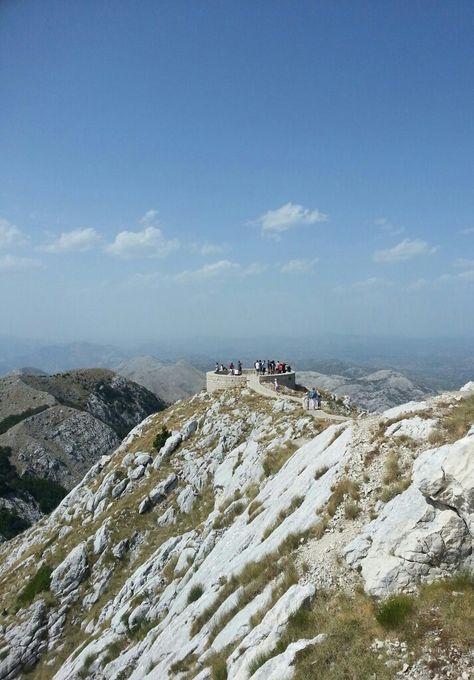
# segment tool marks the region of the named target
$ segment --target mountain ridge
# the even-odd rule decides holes
[[[374,673],[383,680],[394,677],[429,678],[433,652],[445,674],[469,672],[473,657],[469,608],[474,602],[472,581],[461,573],[472,565],[474,466],[474,384],[463,391],[436,396],[327,427],[284,397],[272,401],[241,388],[210,396],[204,392],[147,418],[129,434],[113,454],[104,456],[50,516],[0,550],[0,583],[6,615],[1,641],[0,677],[12,680],[26,667],[34,668],[35,677],[62,680],[126,678],[264,680],[309,678],[316,668],[332,679],[344,672],[362,680]],[[383,623],[386,609],[400,590],[406,610],[393,632]],[[453,622],[454,593],[462,593],[466,606]],[[153,443],[164,427],[169,428],[157,452]],[[443,578],[447,586],[428,585]],[[388,598],[386,605],[372,598]],[[434,605],[438,616],[429,616]]]

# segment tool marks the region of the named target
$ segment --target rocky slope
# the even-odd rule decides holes
[[[183,359],[174,363],[162,361],[152,356],[139,356],[123,361],[114,368],[117,373],[147,388],[162,400],[170,404],[178,400],[192,396],[205,387],[205,375]]]
[[[370,412],[380,412],[411,400],[421,399],[433,392],[426,387],[414,383],[404,375],[391,369],[374,370],[353,366],[349,367],[345,366],[341,372],[329,375],[315,371],[303,371],[297,372],[297,380],[300,384],[325,390],[341,398],[347,396],[352,404],[356,405],[358,409]]]
[[[22,479],[32,478],[51,481],[50,492],[56,484],[68,490],[78,483],[96,460],[117,447],[123,437],[146,416],[163,408],[164,404],[146,389],[104,369],[84,369],[56,375],[17,373],[0,379],[0,448],[4,456],[0,465],[0,481],[9,471],[7,458]],[[0,509],[31,522],[40,516],[41,510],[31,493],[20,480],[12,478],[0,492]],[[49,492],[44,482],[44,494]],[[0,535],[4,526],[0,523]]]
[[[474,392],[471,388],[337,424],[325,424],[285,398],[269,399],[238,388],[218,396],[202,393],[151,416],[134,429],[112,455],[103,456],[50,516],[0,550],[0,587],[3,615],[0,633],[0,679],[12,680],[28,670],[31,678],[63,680],[90,679],[272,680],[320,678],[469,678],[473,667],[474,587],[467,571],[473,573],[474,507]],[[165,425],[171,433],[157,452],[153,443]]]

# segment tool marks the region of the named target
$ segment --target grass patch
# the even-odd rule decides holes
[[[446,443],[451,443],[465,436],[474,421],[474,394],[463,399],[455,403],[454,408],[446,410],[441,420],[441,426],[439,430],[430,434],[430,443],[438,445]]]
[[[396,453],[392,453],[387,456],[387,458],[385,462],[384,469],[383,483],[386,485],[390,484],[400,478],[401,472],[398,456]]]
[[[409,487],[411,483],[411,479],[405,478],[398,482],[385,487],[381,491],[380,496],[380,500],[385,503],[389,502],[391,500],[395,497],[400,494],[404,491]]]
[[[298,496],[293,498],[289,506],[285,509],[280,512],[277,518],[273,524],[266,528],[264,532],[262,537],[262,541],[266,540],[281,523],[288,517],[301,505],[304,500],[303,496]]]
[[[414,606],[413,598],[403,595],[389,597],[378,609],[375,616],[378,622],[386,629],[400,629],[405,623],[407,617],[413,612]]]
[[[344,512],[345,518],[353,520],[360,514],[361,509],[359,505],[354,500],[350,500],[345,503]]]
[[[329,467],[325,466],[323,466],[316,471],[314,477],[315,480],[319,480],[329,469]]]
[[[52,568],[48,565],[42,565],[30,581],[20,593],[18,596],[17,601],[19,605],[24,606],[28,605],[34,600],[35,596],[41,592],[49,592],[50,588]]]
[[[268,452],[262,464],[265,476],[269,477],[277,473],[294,453],[297,447],[294,443],[288,442],[283,446]]]
[[[187,603],[190,604],[196,601],[201,597],[204,592],[204,588],[202,584],[196,584],[196,585],[192,587],[188,594]]]
[[[354,501],[358,501],[360,499],[359,488],[358,484],[354,482],[347,477],[342,477],[332,488],[332,494],[328,501],[326,510],[329,516],[333,517],[345,497],[348,496]]]
[[[220,516],[214,521],[213,525],[213,529],[217,529],[216,530],[225,528],[229,526],[234,522],[235,518],[239,515],[244,511],[245,507],[244,503],[238,501],[233,504],[227,512],[222,512]]]
[[[247,522],[248,524],[252,522],[255,517],[263,510],[263,506],[260,500],[254,500],[249,504],[248,509],[248,518]]]

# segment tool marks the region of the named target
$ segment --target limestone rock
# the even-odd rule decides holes
[[[160,454],[164,457],[171,455],[177,448],[180,444],[182,440],[182,436],[179,432],[173,434],[168,438],[163,446],[160,450]]]
[[[152,489],[149,494],[149,497],[152,504],[155,504],[165,499],[168,494],[175,488],[178,482],[177,474],[171,473],[165,480],[161,482]]]
[[[294,673],[294,669],[293,665],[297,653],[309,646],[322,643],[326,637],[323,633],[311,639],[302,639],[288,645],[287,649],[283,653],[273,657],[261,666],[252,676],[252,680],[292,680]]]
[[[181,432],[182,441],[185,441],[191,437],[196,431],[198,427],[198,423],[197,420],[192,419],[185,424]]]
[[[259,656],[269,652],[275,647],[291,616],[307,603],[315,593],[315,589],[313,585],[302,586],[295,584],[288,589],[271,610],[267,612],[260,624],[253,628],[242,641],[238,649],[231,654],[228,660],[228,666],[229,676],[235,680],[247,680],[249,666]],[[245,650],[240,655],[238,650]]]
[[[145,472],[145,466],[143,465],[138,465],[138,466],[130,470],[129,469],[128,475],[131,480],[137,480],[143,476]]]
[[[135,454],[134,465],[141,465],[145,466],[152,462],[152,457],[149,453],[145,452],[137,452],[139,453]]]
[[[47,609],[44,601],[40,600],[31,605],[28,610],[19,612],[20,624],[6,630],[5,637],[7,643],[6,654],[0,661],[0,679],[5,680],[15,680],[20,676],[20,672],[30,670],[47,647]]]
[[[434,451],[430,450],[420,455],[414,467],[413,482],[425,497],[446,508],[454,508],[467,525],[471,535],[474,539],[474,439],[469,435],[451,444],[443,446]]]
[[[77,545],[51,574],[51,591],[60,598],[68,594],[79,586],[86,576],[88,571],[88,564],[86,543],[84,542]]]
[[[157,524],[162,527],[171,525],[176,523],[176,515],[174,509],[170,507],[157,519]]]
[[[178,495],[176,500],[179,510],[183,513],[188,514],[190,513],[196,499],[196,496],[193,489],[191,485],[187,485]]]

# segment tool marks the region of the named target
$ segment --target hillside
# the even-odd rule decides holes
[[[423,399],[427,395],[433,393],[429,388],[413,382],[404,375],[391,369],[384,369],[374,370],[358,366],[352,366],[338,362],[327,362],[327,369],[333,368],[338,371],[330,374],[313,371],[297,371],[297,382],[309,387],[314,386],[327,391],[339,397],[348,396],[350,400],[358,409],[373,412],[380,412],[411,400]]]
[[[333,425],[316,419],[283,396],[272,400],[240,388],[216,396],[202,393],[149,417],[134,429],[114,453],[103,457],[51,515],[0,549],[0,588],[4,613],[0,635],[0,679],[13,680],[26,671],[37,680],[122,679],[274,680],[319,678],[365,680],[369,678],[469,678],[473,667],[474,592],[472,551],[474,530],[474,387],[473,383],[464,390]]]
[[[114,368],[117,373],[145,387],[166,403],[171,404],[178,400],[192,396],[205,387],[205,375],[186,361],[182,360],[174,363],[162,361],[152,356],[139,356],[123,361]]]
[[[13,527],[18,525],[17,517],[30,523],[41,517],[41,506],[52,508],[47,504],[36,502],[45,496],[59,494],[58,486],[64,493],[78,483],[98,458],[114,449],[128,432],[147,415],[163,408],[164,404],[147,390],[105,369],[83,369],[55,375],[18,373],[0,379],[0,450],[2,457],[0,468],[0,479],[13,476],[0,493],[0,509],[3,513],[0,525],[0,534],[10,539]],[[42,492],[31,495],[34,485],[42,484]],[[31,482],[25,489],[25,479],[42,481]]]

